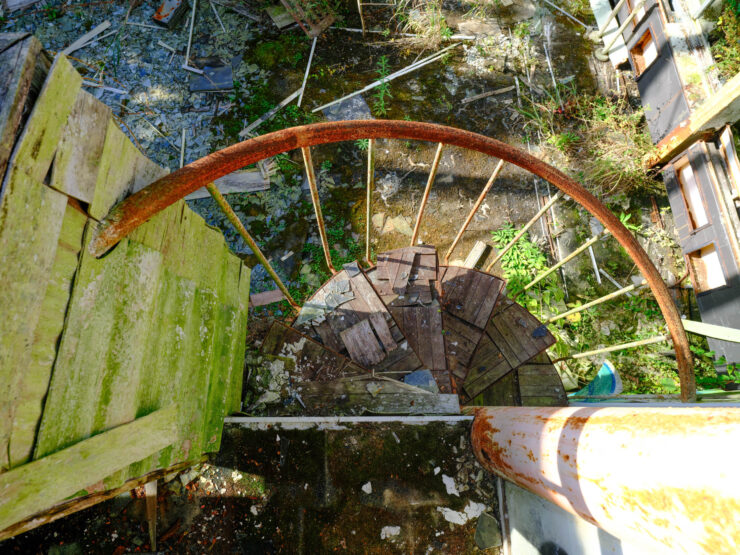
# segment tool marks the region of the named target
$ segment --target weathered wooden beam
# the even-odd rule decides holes
[[[726,124],[740,120],[740,73],[738,73],[719,90],[692,112],[690,116],[682,122],[657,144],[657,152],[646,162],[649,167],[665,164],[699,140],[706,137]]]
[[[159,469],[129,480],[119,487],[109,490],[96,492],[59,503],[49,509],[34,514],[0,531],[0,541],[2,541],[65,517],[92,506],[116,497],[151,481],[159,479],[206,461],[207,457],[203,456],[199,459],[186,461],[164,468]]]
[[[9,471],[0,475],[0,531],[38,512],[50,507],[93,483],[99,482],[114,472],[148,456],[174,442],[178,436],[177,424],[178,406],[174,404],[150,414],[92,437],[60,451]]]
[[[686,331],[689,332],[724,341],[740,343],[740,329],[735,329],[703,322],[688,320],[683,319],[682,323]]]

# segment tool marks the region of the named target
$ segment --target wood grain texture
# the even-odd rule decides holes
[[[27,122],[16,144],[9,164],[22,170],[33,179],[40,183],[44,182],[50,168],[66,123],[81,85],[82,78],[65,56],[58,56],[54,61],[44,84]]]
[[[88,204],[93,202],[95,189],[101,162],[109,120],[111,119],[111,109],[84,90],[79,90],[61,136],[51,173],[51,186],[59,191]]]
[[[28,176],[24,171],[13,168],[8,173],[2,198],[0,202],[0,281],[3,285],[0,289],[0,304],[3,308],[3,315],[0,321],[0,396],[4,400],[0,414],[0,468],[9,468],[8,447],[21,380],[32,361],[32,347],[43,304],[56,256],[58,241],[67,205],[67,198]]]
[[[1,183],[16,140],[16,135],[27,105],[35,100],[35,95],[32,90],[32,83],[36,74],[43,70],[43,64],[45,57],[42,53],[40,42],[34,37],[26,32],[16,34],[4,34],[3,48],[0,52],[0,67],[4,69],[0,73],[0,183]]]
[[[171,405],[145,417],[129,422],[88,439],[73,446],[0,475],[0,530],[55,504],[91,484],[101,480],[115,471],[145,457],[167,445],[176,434],[177,406]]]
[[[340,336],[352,360],[365,367],[368,368],[380,362],[385,356],[384,352],[373,332],[368,319],[365,319],[352,326],[340,332]]]
[[[34,333],[31,349],[31,358],[27,371],[22,372],[16,392],[14,413],[9,448],[10,464],[12,468],[30,460],[56,354],[57,343],[62,331],[74,277],[77,267],[87,218],[77,209],[68,204],[66,208],[54,261],[40,311],[39,321]]]

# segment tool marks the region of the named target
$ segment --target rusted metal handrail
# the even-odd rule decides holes
[[[548,181],[586,209],[604,225],[625,249],[647,281],[666,321],[674,345],[681,384],[682,401],[695,399],[695,385],[692,357],[680,317],[669,290],[647,254],[632,234],[607,207],[574,180],[548,164],[519,149],[492,138],[460,129],[430,123],[403,121],[373,120],[354,120],[322,123],[285,129],[247,140],[207,156],[165,176],[116,205],[98,225],[88,248],[93,255],[100,256],[133,230],[161,211],[187,195],[220,177],[263,159],[294,149],[336,142],[378,138],[427,141],[474,150],[518,166]]]
[[[491,176],[479,196],[458,233],[449,249],[445,255],[444,260],[445,265],[449,263],[449,258],[460,240],[467,229],[484,200],[489,191],[499,174],[503,166],[505,160],[500,160],[496,166]]]

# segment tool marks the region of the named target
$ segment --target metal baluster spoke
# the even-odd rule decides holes
[[[316,180],[310,149],[307,147],[302,147],[301,149],[310,187],[311,196],[319,228],[319,232],[326,261],[328,268],[332,274],[336,274],[337,272],[332,263],[328,241],[326,234],[325,226],[320,204],[320,200]]]
[[[368,155],[367,178],[366,207],[366,245],[365,258],[368,264],[372,265],[370,254],[370,239],[371,217],[371,210],[372,192],[374,188],[374,151],[375,139],[368,139]]]
[[[231,206],[219,190],[213,183],[208,183],[206,187],[208,191],[232,224],[237,230],[259,261],[265,268],[285,297],[291,306],[296,312],[300,311],[300,307],[292,297],[287,288],[270,264]]]
[[[572,309],[566,312],[553,316],[544,323],[549,324],[563,318],[582,311],[632,291],[646,284],[646,280],[642,280],[639,284],[634,284],[630,285],[590,302]]]
[[[410,246],[414,246],[416,243],[420,229],[420,225],[431,188],[435,178],[441,157],[443,148],[444,147],[443,143],[438,143],[437,148],[426,186],[417,217],[413,231]]]
[[[504,160],[500,160],[496,166],[491,176],[482,191],[476,202],[449,249],[445,255],[444,260],[445,265],[449,263],[449,258],[480,207],[493,184],[500,172],[504,164]]]

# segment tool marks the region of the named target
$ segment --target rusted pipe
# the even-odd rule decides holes
[[[258,260],[272,278],[294,311],[298,312],[300,308],[291,295],[287,288],[268,261],[231,206],[223,195],[213,183],[207,183],[206,187],[208,191],[240,235],[243,238]]]
[[[449,263],[449,258],[452,253],[480,207],[493,184],[500,172],[504,164],[504,160],[500,160],[496,166],[491,176],[479,196],[458,233],[449,249],[445,255],[444,260],[445,265]]]
[[[333,266],[327,237],[325,227],[316,180],[311,154],[309,146],[301,148],[309,184],[310,192],[317,222],[319,229],[319,233],[327,265],[332,274],[338,273]]]
[[[114,207],[98,226],[88,248],[94,256],[100,256],[133,230],[156,214],[190,193],[223,176],[265,158],[298,148],[330,143],[370,138],[384,138],[427,141],[465,148],[503,159],[528,171],[551,183],[586,209],[608,229],[625,249],[649,284],[669,328],[674,346],[681,383],[682,400],[686,401],[695,399],[695,383],[692,357],[679,313],[668,289],[649,257],[632,234],[607,207],[574,180],[552,166],[517,148],[492,138],[468,131],[430,123],[392,120],[353,120],[321,123],[285,129],[250,139],[209,155],[167,175],[129,197]]]
[[[740,408],[716,407],[628,407],[493,407],[478,410],[472,427],[472,444],[476,457],[485,468],[605,530],[620,539],[643,544],[647,548],[659,545],[667,553],[689,553],[734,554],[740,552],[740,484],[733,465],[740,455]]]
[[[440,161],[444,145],[440,142],[437,147],[432,165],[416,219],[410,243],[410,246],[415,246],[418,236],[423,215],[433,182],[434,182]]]

